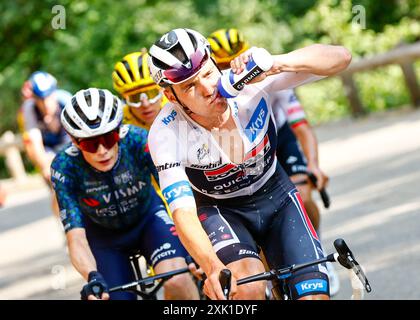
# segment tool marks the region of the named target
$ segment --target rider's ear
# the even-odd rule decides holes
[[[175,103],[177,102],[177,100],[172,91],[169,87],[163,89],[163,92],[166,97],[170,102]]]

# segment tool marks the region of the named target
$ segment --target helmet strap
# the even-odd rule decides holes
[[[182,107],[184,111],[187,115],[191,115],[193,112],[180,101],[175,92],[175,91],[171,85],[170,88],[170,89],[172,93],[177,101],[178,104]]]

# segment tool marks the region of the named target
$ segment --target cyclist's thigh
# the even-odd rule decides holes
[[[154,208],[147,220],[139,237],[138,241],[138,246],[150,265],[154,267],[160,262],[175,258],[185,258],[188,254],[177,235],[174,223],[165,208],[162,204]],[[177,269],[179,265],[175,264],[173,269]]]
[[[310,201],[312,198],[312,191],[313,187],[312,186],[309,182],[308,176],[305,174],[295,174],[291,176],[290,175],[290,180],[295,184],[304,202],[306,201]]]
[[[115,248],[98,248],[94,246],[90,246],[96,261],[98,270],[103,276],[110,288],[135,281],[135,276],[129,260],[128,254]],[[137,298],[136,294],[125,291],[116,292],[110,293],[110,299],[115,300],[136,300]]]
[[[244,258],[251,258],[260,260],[257,247],[251,234],[239,217],[229,212],[221,206],[203,206],[198,209],[199,218],[203,227],[207,234],[219,259],[226,265]]]
[[[307,168],[307,163],[302,151],[295,136],[287,123],[278,131],[278,137],[279,141],[276,153],[277,153],[277,159],[288,175],[290,177],[294,175],[301,174],[306,174]]]
[[[283,206],[279,214],[275,216],[264,240],[262,246],[265,255],[270,268],[277,268],[282,266],[307,262],[324,257],[324,254],[318,237],[304,209],[302,201],[298,192],[295,190],[289,193],[290,200]],[[296,272],[290,279],[289,286],[292,292],[292,297],[295,299],[308,295],[315,294],[328,294],[328,279],[325,264],[319,265],[306,268]]]

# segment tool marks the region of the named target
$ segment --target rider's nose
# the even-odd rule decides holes
[[[210,96],[212,95],[215,89],[215,85],[214,85],[208,80],[201,79],[198,83],[200,90],[205,97]]]
[[[150,103],[147,97],[148,96],[143,96],[140,98],[141,104],[142,102],[142,107],[146,107],[150,106]]]

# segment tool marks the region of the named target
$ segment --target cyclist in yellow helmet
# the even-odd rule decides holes
[[[249,44],[245,41],[242,33],[238,30],[234,28],[228,29],[220,29],[212,33],[208,38],[211,48],[212,52],[212,56],[215,60],[218,66],[222,69],[226,69],[230,68],[230,62],[235,58],[248,49],[249,49]]]
[[[120,94],[126,103],[123,107],[123,123],[138,126],[148,131],[161,108],[167,101],[163,94],[162,90],[153,80],[150,75],[147,61],[148,55],[145,49],[141,51],[129,53],[116,63],[112,75],[114,89]],[[152,177],[152,184],[158,194],[162,199],[169,213],[169,209],[156,180]]]
[[[312,197],[312,192],[314,187],[308,180],[307,173],[311,172],[317,177],[317,188],[321,189],[327,185],[329,179],[319,167],[318,158],[318,145],[316,137],[307,119],[303,109],[293,90],[282,90],[272,94],[274,119],[276,123],[277,131],[277,158],[284,169],[301,194],[304,206],[312,223],[318,234],[320,227],[320,216],[318,207]],[[238,30],[234,28],[228,29],[220,29],[212,33],[208,38],[212,52],[212,56],[221,70],[230,68],[230,61],[237,57],[242,53],[250,48],[249,44],[245,40],[242,33]],[[331,295],[334,295],[339,289],[339,281],[332,265],[327,263],[330,279],[330,287]]]
[[[124,116],[123,123],[135,125],[143,128],[149,130],[151,125],[158,114],[161,108],[167,101],[162,92],[161,88],[155,84],[150,75],[147,63],[148,55],[144,50],[140,52],[133,52],[124,56],[122,60],[116,63],[112,75],[114,88],[123,98],[126,104],[123,109]]]

